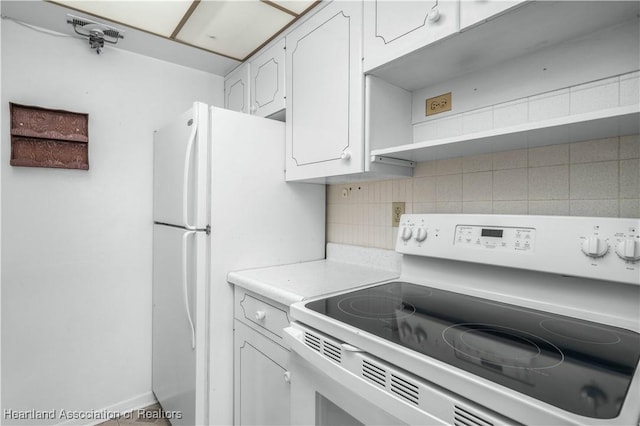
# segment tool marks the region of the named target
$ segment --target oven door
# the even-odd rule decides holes
[[[298,323],[292,323],[290,327],[284,329],[284,338],[292,350],[290,362],[291,380],[291,424],[302,425],[400,425],[408,424],[431,425],[474,425],[478,424],[513,425],[517,423],[451,393],[352,346]]]
[[[333,380],[312,364],[294,352],[292,352],[290,361],[291,383],[291,424],[298,425],[319,425],[327,426],[342,425],[346,426],[365,425],[402,425],[406,424],[365,399],[367,395],[358,395],[341,384]]]

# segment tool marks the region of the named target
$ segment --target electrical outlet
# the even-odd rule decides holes
[[[405,202],[393,202],[392,205],[392,227],[399,227],[400,221],[401,216],[405,213]]]
[[[428,116],[452,110],[452,93],[450,92],[426,100],[426,106],[425,115]]]

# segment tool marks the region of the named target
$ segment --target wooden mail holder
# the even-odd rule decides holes
[[[10,102],[11,124],[11,151],[10,164],[13,166],[59,168],[88,170],[88,114],[21,105]]]

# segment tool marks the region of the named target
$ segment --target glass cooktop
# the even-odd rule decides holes
[[[594,418],[612,418],[618,415],[640,358],[640,334],[631,331],[531,309],[403,282],[392,282],[310,302],[304,305],[309,309],[382,338],[505,386],[573,413]]]

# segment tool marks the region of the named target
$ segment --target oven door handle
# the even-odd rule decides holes
[[[356,353],[357,352],[364,352],[364,350],[354,346],[347,343],[343,343],[340,345],[342,349],[348,352]]]

